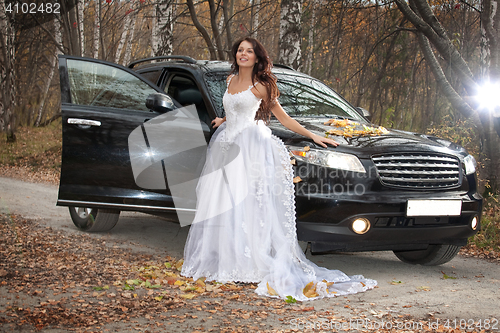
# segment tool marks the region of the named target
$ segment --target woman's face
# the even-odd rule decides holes
[[[257,57],[254,51],[252,43],[245,41],[247,40],[241,42],[238,48],[236,55],[236,61],[239,67],[253,67],[257,61]]]

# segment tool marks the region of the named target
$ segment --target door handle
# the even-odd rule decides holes
[[[84,119],[72,118],[68,118],[67,123],[70,124],[82,125],[93,126],[97,126],[97,127],[101,126],[101,122],[100,121]]]

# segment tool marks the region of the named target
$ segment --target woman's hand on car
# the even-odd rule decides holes
[[[226,119],[217,117],[213,120],[212,120],[211,124],[213,128],[216,128],[220,126],[225,120]]]
[[[324,137],[319,136],[314,134],[312,138],[314,141],[316,143],[326,148],[328,143],[334,147],[338,146],[340,144],[338,143],[332,139]]]

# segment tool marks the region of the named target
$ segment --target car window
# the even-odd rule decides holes
[[[336,116],[350,118],[364,122],[357,112],[340,96],[326,85],[317,80],[310,78],[288,75],[278,75],[278,86],[281,95],[279,101],[288,114],[292,116]]]
[[[154,84],[157,84],[159,78],[161,74],[161,70],[155,70],[151,71],[141,72],[139,74]]]
[[[174,75],[170,80],[168,84],[165,88],[165,92],[176,99],[178,98],[179,92],[189,89],[194,89],[198,90],[196,83],[190,78],[184,76],[178,75]]]
[[[213,104],[217,114],[224,116],[225,114],[223,107],[222,99],[226,89],[226,79],[228,75],[228,72],[213,72],[209,73],[206,73],[204,77],[205,79],[205,83],[207,84]]]
[[[174,98],[178,102],[183,106],[186,106],[194,104],[197,110],[199,119],[208,125],[211,122],[203,96],[197,85],[192,77],[185,75],[178,74],[174,74],[169,80],[168,84],[165,88],[165,92]]]
[[[350,118],[365,122],[349,103],[327,86],[319,81],[311,78],[289,75],[277,74],[278,81],[277,84],[280,91],[279,102],[288,114],[292,116],[336,116]],[[218,110],[218,114],[222,114],[223,109],[222,100],[226,87],[226,81],[227,73],[206,73],[205,79],[215,106]]]
[[[73,104],[93,106],[111,107],[116,108],[149,111],[145,105],[147,95],[158,92],[142,80],[122,69],[108,65],[86,61],[68,59],[67,64],[71,95],[71,100]]]

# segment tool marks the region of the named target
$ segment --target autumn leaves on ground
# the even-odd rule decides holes
[[[284,301],[258,298],[253,292],[254,285],[206,283],[202,280],[195,281],[178,276],[183,261],[172,258],[159,258],[136,253],[84,235],[75,235],[40,227],[34,222],[17,217],[1,215],[0,231],[2,235],[0,270],[2,299],[7,300],[0,311],[0,323],[4,324],[4,329],[26,327],[41,329],[47,327],[86,328],[92,331],[101,331],[103,325],[116,322],[122,324],[121,331],[136,326],[153,331],[162,331],[161,327],[167,325],[180,325],[188,319],[193,330],[203,330],[206,322],[214,322],[207,327],[224,330],[225,325],[230,332],[238,325],[244,330],[263,330],[270,327],[265,320],[268,316],[267,310],[277,315],[284,315],[288,304]],[[257,306],[265,305],[265,310],[258,306],[259,311],[244,311],[227,303],[234,301],[248,303],[253,302]],[[296,306],[294,310],[299,311],[314,309]],[[134,318],[142,318],[145,322],[138,323]],[[31,296],[27,302],[25,296]]]

